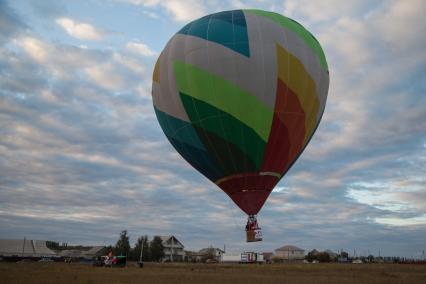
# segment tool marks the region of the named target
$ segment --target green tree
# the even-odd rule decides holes
[[[320,262],[330,262],[331,260],[329,253],[325,252],[319,252],[317,256],[317,260]]]
[[[117,242],[115,246],[114,253],[116,255],[123,255],[128,256],[130,251],[129,237],[127,234],[127,230],[123,230],[120,234],[119,240]]]
[[[318,260],[318,256],[319,252],[315,249],[311,251],[305,256],[305,258],[306,260],[310,262],[315,261],[313,260]]]
[[[149,261],[151,260],[150,253],[150,249],[148,241],[148,236],[146,235],[144,236],[140,236],[135,244],[135,246],[132,250],[130,259],[135,261],[139,261],[141,252],[141,247],[143,247],[142,261]]]
[[[60,246],[58,242],[52,241],[46,241],[46,246],[50,249],[55,250],[59,250],[60,248]]]
[[[161,260],[164,256],[164,246],[163,246],[161,238],[159,236],[155,236],[151,242],[150,243],[150,250],[151,260],[154,261],[161,261]]]

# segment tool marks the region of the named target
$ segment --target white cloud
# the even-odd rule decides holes
[[[147,66],[145,61],[141,58],[127,52],[109,52],[92,49],[85,47],[79,47],[68,45],[55,44],[47,41],[44,41],[39,38],[27,36],[15,39],[14,43],[23,50],[28,57],[36,64],[42,64],[43,68],[48,72],[50,80],[74,80],[82,75],[87,75],[80,79],[86,78],[102,88],[112,91],[128,91],[132,90],[138,94],[142,88],[141,84],[147,84],[151,77],[145,77]],[[156,54],[143,44],[134,43],[128,44],[128,48],[139,54],[143,52],[146,55]],[[12,85],[16,87],[26,85],[20,83],[17,76],[5,78],[8,79],[8,86]],[[0,82],[6,82],[3,78]]]
[[[144,56],[153,56],[157,53],[152,50],[151,50],[149,46],[143,43],[139,42],[129,42],[126,44],[126,48],[130,51],[135,53],[140,54]]]
[[[46,63],[48,59],[48,50],[49,48],[47,44],[36,38],[30,37],[24,37],[17,41],[17,42],[25,51],[28,55],[36,61],[40,63]]]
[[[142,11],[142,13],[148,16],[153,19],[158,19],[159,17],[160,16],[156,13],[148,11]]]
[[[380,218],[375,218],[375,221],[380,224],[395,226],[411,226],[422,225],[426,225],[426,214],[417,217],[409,218],[386,217]]]
[[[178,1],[180,0],[174,0],[168,1],[162,4],[165,8],[175,16],[176,20],[181,21],[187,21],[195,19],[204,15],[205,13],[205,9],[201,2],[196,0]]]
[[[101,65],[88,67],[85,71],[88,76],[92,80],[97,84],[102,87],[106,88],[110,90],[117,90],[124,87],[124,81],[121,76],[117,74],[116,70],[112,64],[109,63]]]
[[[97,28],[87,23],[77,22],[69,18],[56,18],[56,23],[64,29],[69,35],[78,39],[84,40],[88,40],[97,41],[102,40],[105,34],[104,32]]]
[[[170,13],[174,16],[175,20],[183,22],[193,20],[206,14],[206,7],[202,1],[192,0],[127,0],[131,3],[135,5],[142,5],[146,7],[151,7],[160,6],[166,9]]]
[[[146,72],[145,67],[140,61],[133,58],[127,57],[119,53],[113,53],[113,58],[115,62],[124,66],[130,70],[141,76],[145,75]]]
[[[89,67],[98,64],[99,60],[103,59],[102,53],[85,48],[80,48],[68,45],[56,45],[38,38],[29,36],[15,38],[14,42],[16,45],[24,50],[26,55],[28,56],[34,61],[41,64],[49,70],[51,78],[69,79],[82,68]]]
[[[412,100],[417,91],[404,87],[404,81],[408,84],[416,75],[417,70],[426,64],[426,56],[424,52],[426,41],[418,39],[418,35],[424,33],[426,23],[421,14],[426,2],[419,1],[407,3],[400,1],[391,1],[370,7],[365,11],[364,3],[357,4],[353,11],[347,9],[348,2],[336,3],[336,9],[316,9],[323,11],[320,18],[316,18],[316,12],[302,3],[286,1],[287,5],[294,5],[288,12],[294,15],[303,15],[307,21],[318,21],[319,25],[309,24],[317,29],[317,36],[325,51],[330,69],[330,87],[328,101],[321,126],[313,139],[315,147],[308,146],[306,155],[314,159],[321,158],[340,150],[354,150],[354,145],[358,145],[357,149],[363,151],[375,146],[382,147],[388,143],[399,141],[426,130],[425,114],[419,104],[412,105]],[[334,1],[324,1],[314,5],[332,5]]]
[[[283,15],[290,17],[302,17],[307,21],[316,23],[324,21],[329,21],[343,15],[351,15],[358,14],[362,11],[367,8],[371,9],[371,1],[364,0],[354,1],[325,0],[321,1],[297,0],[289,0],[284,2],[284,8]]]
[[[157,5],[162,2],[164,1],[162,0],[129,0],[127,1],[135,5],[154,6]]]
[[[423,40],[419,40],[419,36],[426,31],[426,22],[424,19],[424,12],[426,9],[426,2],[421,0],[414,0],[412,1],[395,1],[394,4],[386,7],[383,16],[375,15],[376,17],[373,22],[373,25],[377,26],[378,30],[383,33],[383,37],[386,42],[390,44],[389,48],[397,48],[404,52],[408,52],[412,51],[411,48],[421,48],[421,52],[424,52],[425,45]]]

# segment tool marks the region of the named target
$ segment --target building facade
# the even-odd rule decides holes
[[[300,261],[304,259],[305,255],[304,250],[295,246],[291,245],[286,245],[275,250],[275,257],[283,261]]]
[[[185,253],[184,252],[184,246],[177,238],[172,235],[168,236],[160,236],[164,250],[164,256],[162,260],[163,261],[168,262],[166,261],[176,262],[183,261]]]
[[[30,258],[53,257],[57,256],[55,252],[49,249],[46,245],[46,241],[42,240],[32,240],[23,238],[25,239],[0,239],[0,257],[14,257],[23,258],[27,257]]]
[[[207,260],[221,261],[223,253],[225,252],[222,249],[218,248],[208,247],[210,248],[204,248],[200,250],[197,254],[196,261],[199,262],[203,262]]]
[[[108,251],[106,247],[104,246],[94,246],[88,249],[76,249],[62,250],[58,252],[58,255],[65,258],[66,259],[94,259],[101,256],[107,255]]]

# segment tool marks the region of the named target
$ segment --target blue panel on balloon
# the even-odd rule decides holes
[[[213,163],[211,158],[208,152],[199,149],[191,146],[185,143],[183,143],[175,139],[168,137],[169,140],[173,146],[182,157],[197,170],[202,174],[213,182],[214,182],[223,177],[224,175]]]
[[[205,176],[214,182],[223,177],[223,174],[216,164],[212,159],[210,155],[199,138],[197,133],[193,127],[192,124],[168,115],[154,107],[157,118],[165,134],[175,149],[179,152],[181,156],[200,172]]]
[[[197,133],[192,126],[192,124],[187,122],[168,115],[154,107],[156,114],[158,120],[163,130],[167,137],[170,137],[204,151],[206,150],[203,144],[199,138]]]
[[[235,11],[227,11],[204,17],[190,23],[181,29],[178,33],[199,37],[222,45],[248,57],[250,56],[249,44],[248,40],[247,27],[244,15],[240,9]]]

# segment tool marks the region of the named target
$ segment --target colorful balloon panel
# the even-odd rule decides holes
[[[226,192],[243,211],[250,215],[257,214],[274,187],[301,154],[318,126],[325,107],[329,83],[329,73],[324,53],[318,41],[300,24],[279,14],[258,10],[236,10],[217,13],[203,17],[188,24],[172,37],[160,55],[154,67],[152,92],[155,111],[160,125],[173,147],[196,169]]]

